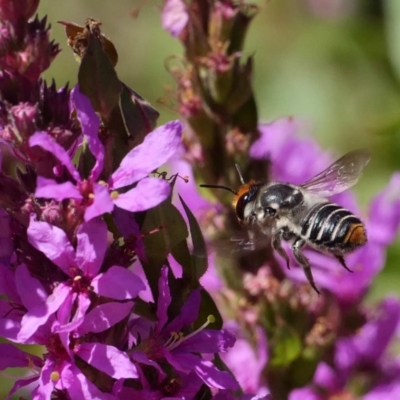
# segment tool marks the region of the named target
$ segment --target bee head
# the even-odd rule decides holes
[[[242,172],[238,164],[234,164],[238,172],[240,180],[242,184],[237,191],[234,190],[226,186],[218,185],[213,185],[201,184],[200,187],[217,188],[227,190],[234,194],[232,204],[235,210],[237,216],[240,221],[244,221],[249,215],[245,215],[245,210],[247,205],[255,200],[258,191],[261,185],[261,182],[252,181],[245,183]]]
[[[254,181],[250,181],[250,182],[242,185],[239,189],[235,195],[233,199],[232,204],[236,212],[237,216],[240,221],[244,221],[248,216],[245,211],[246,210],[246,206],[254,201],[261,185],[261,183]]]

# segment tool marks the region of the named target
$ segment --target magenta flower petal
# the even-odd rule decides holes
[[[336,347],[335,361],[340,371],[346,371],[357,364],[368,365],[374,365],[381,358],[389,343],[395,334],[400,321],[400,303],[398,299],[393,297],[388,297],[381,302],[379,309],[379,313],[375,320],[368,321],[359,331],[356,335],[349,337],[343,337],[337,340]]]
[[[48,296],[48,295],[39,280],[31,276],[25,264],[20,264],[16,270],[15,276],[15,280],[17,287],[21,300],[21,302],[28,310],[45,302]]]
[[[117,400],[117,398],[111,394],[100,391],[74,364],[70,364],[62,370],[61,379],[63,386],[59,389],[66,389],[71,399],[94,400],[92,399],[111,400]]]
[[[174,37],[178,37],[183,30],[186,26],[189,20],[189,17],[186,4],[183,0],[166,0],[162,12],[162,27],[167,31]]]
[[[81,125],[82,133],[86,136],[91,153],[93,154],[96,160],[95,166],[93,168],[89,180],[97,180],[103,168],[104,160],[104,147],[98,136],[98,132],[100,124],[100,119],[94,111],[89,99],[79,91],[79,87],[75,86],[72,90],[70,95],[71,101],[75,107],[77,113],[77,117]]]
[[[172,121],[156,129],[147,135],[142,143],[130,151],[122,161],[119,168],[113,173],[112,177],[111,188],[115,189],[124,187],[134,183],[145,177],[150,173],[168,161],[170,157],[174,155],[178,148],[181,141],[182,125],[179,121]]]
[[[175,354],[174,357],[173,363],[171,363],[171,357],[167,357],[168,361],[177,368],[178,363],[180,367],[179,370],[183,371],[194,370],[199,377],[210,387],[220,389],[229,389],[236,390],[240,387],[232,375],[227,372],[218,370],[213,364],[212,362],[204,360],[192,354]]]
[[[27,232],[29,243],[38,250],[42,252],[61,269],[68,275],[70,275],[70,268],[76,266],[74,250],[69,241],[64,231],[57,227],[44,222],[37,222],[32,215]]]
[[[198,313],[201,299],[200,290],[194,290],[189,296],[186,301],[182,307],[180,312],[178,316],[174,319],[164,329],[166,333],[177,332],[181,331],[184,326],[187,326],[196,321],[198,317]]]
[[[133,212],[137,212],[147,210],[158,205],[169,196],[171,189],[170,185],[167,181],[157,178],[144,178],[136,186],[136,187],[124,193],[118,195],[114,202],[115,205],[123,209]]]
[[[174,354],[179,353],[216,353],[225,352],[229,349],[233,347],[236,341],[236,337],[229,331],[225,329],[220,330],[222,331],[214,330],[203,330],[197,333],[193,336],[189,338],[184,341],[174,350]]]
[[[132,302],[121,303],[109,302],[111,303],[102,304],[97,306],[88,313],[86,315],[83,322],[77,330],[80,336],[81,336],[87,333],[95,333],[102,332],[107,329],[119,322],[129,314],[132,308]]]
[[[385,383],[380,384],[370,390],[367,394],[363,396],[362,400],[383,400],[381,399],[390,400],[395,400],[400,399],[400,383],[397,378],[397,381]]]
[[[24,315],[21,321],[21,329],[18,336],[19,342],[23,343],[29,339],[39,328],[41,326],[46,323],[50,316],[58,310],[61,305],[67,298],[70,294],[70,287],[61,284],[56,287],[52,295],[47,298],[46,302],[31,309]]]
[[[38,176],[37,179],[37,187],[35,192],[35,196],[39,198],[50,198],[55,200],[60,201],[71,198],[76,199],[82,199],[82,195],[74,184],[70,182],[58,183],[54,180]]]
[[[103,185],[97,183],[93,183],[93,193],[94,197],[93,199],[93,203],[86,208],[85,215],[85,221],[88,221],[96,217],[112,211],[114,207],[114,204],[110,196],[108,188]]]
[[[128,300],[136,297],[140,291],[145,289],[145,286],[139,277],[129,270],[118,266],[113,266],[104,273],[97,276],[92,280],[92,286],[94,291],[101,296],[107,297],[118,300]]]
[[[125,378],[138,378],[139,376],[136,366],[131,362],[127,354],[112,346],[105,345],[100,343],[82,343],[80,346],[77,354],[86,362],[103,372],[116,379]]]
[[[31,147],[36,146],[36,145],[46,150],[55,156],[67,169],[70,173],[73,178],[78,182],[80,181],[80,177],[79,173],[73,164],[70,156],[66,150],[53,139],[50,135],[45,132],[37,132],[32,136],[30,138],[29,143]]]
[[[161,272],[158,284],[158,288],[159,292],[157,304],[158,329],[162,328],[168,320],[168,316],[167,311],[172,299],[168,283],[168,267],[163,265]]]
[[[0,318],[0,337],[7,339],[14,342],[18,342],[18,337],[20,329],[20,323],[11,319],[7,318]],[[2,313],[2,315],[7,315],[6,313]],[[8,308],[7,312],[10,311]],[[0,309],[2,311],[3,311],[1,307]]]
[[[51,375],[54,370],[55,366],[53,362],[46,360],[46,361],[41,370],[41,373],[38,379],[39,386],[36,390],[35,397],[33,398],[42,399],[51,399],[51,396],[54,389],[54,383],[51,379]]]
[[[6,396],[6,400],[14,398],[11,396],[17,391],[23,387],[27,386],[37,381],[39,377],[35,376],[34,377],[26,379],[20,379],[16,380],[16,381],[10,390],[7,397]]]
[[[73,292],[72,289],[70,294],[61,305],[57,312],[57,324],[67,324],[70,319],[74,305],[75,301],[77,300],[78,294],[79,293]]]
[[[290,400],[321,400],[321,397],[314,389],[305,387],[306,388],[301,388],[293,390],[290,394],[289,399]]]
[[[104,221],[97,219],[92,219],[91,221],[83,223],[79,228],[77,234],[76,264],[78,265],[87,277],[94,277],[98,272],[102,264],[107,247],[107,227]]]
[[[262,372],[266,366],[268,358],[268,347],[266,341],[266,336],[264,330],[259,326],[255,332],[254,337],[256,342],[251,344],[241,333],[238,328],[234,326],[233,328],[238,332],[234,332],[238,337],[233,348],[229,351],[221,355],[223,360],[238,381],[242,389],[246,393],[260,393],[268,391],[264,385]]]
[[[77,308],[70,322],[64,324],[60,324],[55,322],[53,326],[53,332],[57,333],[66,332],[71,332],[77,329],[82,323],[85,317],[86,312],[91,304],[91,300],[86,296],[88,295],[80,293],[77,298],[77,302],[73,305],[77,305]]]
[[[151,366],[156,369],[159,375],[159,379],[162,380],[166,377],[166,374],[157,362],[150,360],[145,353],[138,351],[132,351],[130,354],[131,359],[137,363],[141,363],[142,364]]]

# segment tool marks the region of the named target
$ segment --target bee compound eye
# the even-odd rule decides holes
[[[249,198],[249,195],[250,194],[246,193],[240,197],[237,202],[236,207],[236,212],[237,216],[240,220],[244,220],[244,214],[245,208],[248,202]]]

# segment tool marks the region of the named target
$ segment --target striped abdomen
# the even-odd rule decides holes
[[[344,253],[352,250],[366,243],[367,240],[364,226],[360,219],[355,216],[349,211],[333,203],[322,203],[314,206],[302,220],[302,228],[301,235],[310,242],[318,246],[322,246],[331,251],[339,251]]]

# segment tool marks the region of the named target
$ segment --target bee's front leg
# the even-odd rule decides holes
[[[286,263],[288,269],[290,269],[290,260],[286,252],[281,245],[282,239],[284,239],[286,235],[286,230],[282,228],[277,230],[274,234],[272,238],[272,245],[273,249],[277,251],[280,256],[285,259]]]
[[[320,294],[320,292],[317,288],[315,284],[311,269],[311,267],[307,258],[302,254],[301,249],[305,244],[304,240],[300,238],[297,238],[294,242],[291,248],[294,256],[298,263],[301,265],[308,280],[313,289],[319,294]]]

